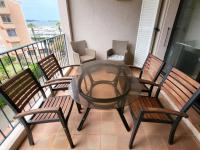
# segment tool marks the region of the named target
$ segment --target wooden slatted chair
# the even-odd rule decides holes
[[[46,96],[41,86],[37,80],[34,76],[30,69],[27,69],[17,75],[0,86],[0,92],[5,98],[8,104],[13,110],[16,114],[15,119],[18,118],[25,128],[25,129],[27,133],[30,145],[34,145],[32,134],[30,127],[33,124],[47,123],[54,122],[61,122],[62,125],[70,145],[72,149],[74,146],[68,127],[68,120],[70,116],[74,101],[72,100],[70,96],[64,96],[52,97],[46,98]],[[44,99],[44,100],[42,104],[39,109],[26,110],[26,107],[37,93],[39,93],[40,91],[42,95]],[[26,120],[25,117],[30,115],[32,115],[31,116],[30,120]]]
[[[148,54],[148,57],[146,59],[144,64],[142,68],[134,67],[136,66],[130,66],[129,64],[130,68],[139,70],[140,71],[139,75],[139,79],[141,79],[140,82],[143,83],[143,89],[142,87],[143,91],[142,89],[143,92],[147,92],[150,97],[153,89],[153,85],[152,84],[149,88],[149,86],[146,86],[149,84],[149,80],[151,84],[151,82],[156,82],[156,81],[158,78],[165,64],[165,62],[164,62],[155,56],[151,54]]]
[[[135,125],[133,130],[132,133],[129,145],[129,148],[132,148],[132,145],[136,135],[138,129],[141,122],[147,122],[164,123],[168,123],[172,125],[169,137],[168,143],[171,144],[173,143],[175,132],[177,127],[179,123],[183,117],[189,117],[186,113],[188,110],[196,100],[200,99],[200,83],[199,83],[183,73],[177,69],[172,67],[171,66],[168,72],[161,83],[161,84],[158,85],[158,89],[156,93],[155,97],[140,96],[137,100],[132,103],[130,108],[131,108],[132,115],[135,121]],[[164,108],[160,101],[159,100],[160,91],[164,92],[174,105],[173,108],[175,109],[170,109]]]
[[[42,71],[44,76],[47,81],[46,81],[44,86],[50,86],[51,91],[52,89],[52,94],[55,91],[64,90],[68,90],[69,84],[71,83],[72,77],[64,77],[63,70],[61,70],[68,67],[81,66],[79,65],[70,65],[62,67],[59,64],[54,54],[50,54],[50,55],[44,58],[40,61],[38,63],[39,66]],[[81,108],[80,104],[77,104],[78,112],[81,113]],[[61,77],[57,78],[54,78],[55,76],[58,72],[60,73]]]

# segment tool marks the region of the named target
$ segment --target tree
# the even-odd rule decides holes
[[[3,108],[6,104],[3,97],[0,95],[0,108]]]
[[[56,26],[57,26],[60,33],[60,35],[62,31],[59,20],[56,24]]]
[[[34,27],[35,28],[36,27],[35,24],[31,23],[29,23],[28,26],[28,28],[31,28],[32,34],[34,38],[34,41],[38,40],[36,38]]]
[[[12,57],[12,55],[9,59],[9,56],[5,56],[1,58],[2,61],[4,65],[7,65],[12,64],[10,63],[16,61],[16,57]]]
[[[42,73],[39,66],[37,65],[39,64],[33,63],[28,65],[30,66],[29,67],[33,73],[36,78],[39,79],[41,76],[42,78]]]

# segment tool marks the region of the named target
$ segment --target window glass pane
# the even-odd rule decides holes
[[[0,2],[0,7],[5,7],[5,2],[2,0]]]
[[[10,23],[11,22],[10,15],[1,15],[2,21],[5,23]]]
[[[176,23],[174,26],[173,32],[170,41],[165,58],[166,61],[190,76],[195,79],[199,81],[200,81],[199,76],[200,78],[200,0],[183,0],[180,12],[177,17]]]
[[[17,36],[16,33],[15,29],[7,29],[8,36],[12,37]]]

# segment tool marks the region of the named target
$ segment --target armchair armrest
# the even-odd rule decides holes
[[[144,113],[161,113],[165,114],[174,115],[176,116],[188,118],[188,115],[186,113],[173,110],[169,109],[161,108],[145,108],[141,111]]]
[[[80,64],[81,62],[80,61],[80,57],[78,53],[73,51],[72,50],[73,54],[73,57],[75,64]]]
[[[40,108],[32,110],[19,113],[18,114],[14,116],[14,119],[20,118],[25,116],[32,115],[39,113],[58,113],[60,108],[58,107],[54,107],[50,108]]]
[[[112,55],[114,54],[114,53],[113,49],[109,49],[108,51],[107,49],[107,58]]]

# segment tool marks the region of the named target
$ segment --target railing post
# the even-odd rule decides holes
[[[65,65],[69,64],[69,57],[67,56],[69,56],[68,52],[69,52],[67,48],[67,46],[66,37],[64,33],[63,36],[64,40],[63,38],[64,42],[64,52],[67,60],[67,64]]]

